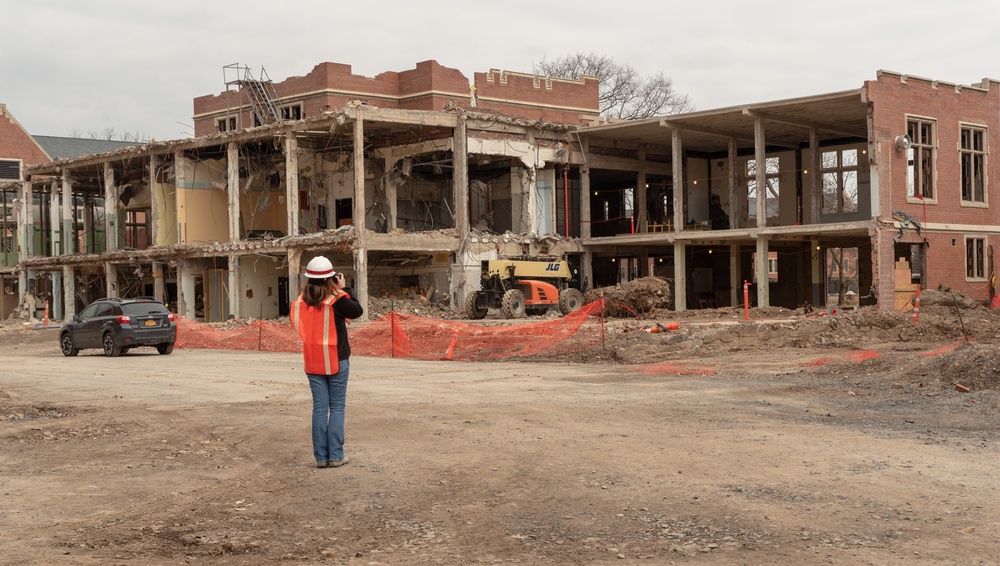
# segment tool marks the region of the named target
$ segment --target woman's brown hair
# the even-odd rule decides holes
[[[327,297],[333,293],[334,288],[333,277],[321,279],[308,278],[303,293],[303,299],[307,306],[318,307]]]

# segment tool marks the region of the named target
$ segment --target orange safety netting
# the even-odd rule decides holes
[[[349,330],[352,353],[362,356],[407,358],[431,360],[486,360],[518,356],[551,355],[583,351],[600,346],[603,339],[603,300],[597,300],[561,318],[541,322],[499,326],[484,326],[463,322],[420,317],[392,312],[375,321]],[[301,351],[301,342],[295,330],[288,324],[264,320],[233,329],[220,328],[184,319],[179,319],[177,347],[185,349],[218,349],[293,352]]]

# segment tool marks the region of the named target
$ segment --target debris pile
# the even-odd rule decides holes
[[[434,318],[452,314],[448,311],[447,294],[442,295],[429,290],[437,298],[441,299],[436,304],[427,300],[428,291],[414,287],[395,290],[391,293],[384,291],[369,299],[367,313],[370,320],[375,320],[393,311],[403,314]]]
[[[633,317],[650,314],[657,309],[673,309],[673,279],[654,276],[639,278],[613,287],[596,288],[588,291],[585,295],[585,302],[590,303],[603,297],[607,301],[606,317]]]

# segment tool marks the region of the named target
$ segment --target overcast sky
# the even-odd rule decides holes
[[[1000,79],[1000,4],[997,0],[739,1],[578,1],[570,2],[443,0],[420,2],[256,1],[204,1],[136,2],[93,0],[5,2],[0,47],[0,100],[31,134],[65,136],[113,129],[165,140],[192,135],[192,98],[225,90],[223,67],[234,62],[265,69],[274,81],[306,74],[320,61],[351,64],[355,73],[369,76],[414,68],[416,62],[431,59],[471,77],[492,68],[530,73],[534,63],[579,51],[607,55],[648,75],[663,71],[700,110],[858,88],[880,68],[966,85],[986,77]]]

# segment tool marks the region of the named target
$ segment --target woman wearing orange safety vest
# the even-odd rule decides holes
[[[347,331],[347,321],[363,315],[363,309],[350,290],[344,286],[344,274],[334,272],[331,262],[323,256],[317,256],[308,263],[305,276],[307,280],[303,293],[291,304],[290,319],[302,339],[305,371],[309,381],[313,401],[312,424],[312,439],[315,459],[319,468],[338,467],[348,463],[349,459],[343,452],[345,412],[350,350]]]

